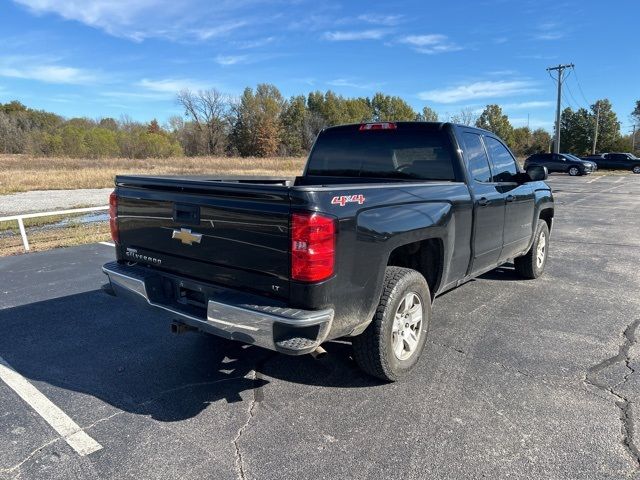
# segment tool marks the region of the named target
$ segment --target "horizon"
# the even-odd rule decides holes
[[[629,133],[635,98],[628,79],[640,76],[640,65],[629,60],[634,55],[634,11],[640,13],[640,6],[631,6],[621,15],[603,5],[572,1],[519,2],[514,6],[498,0],[469,5],[439,5],[435,12],[420,2],[410,1],[394,7],[334,2],[315,5],[305,0],[264,2],[220,2],[212,6],[201,0],[192,0],[175,5],[165,0],[149,0],[133,6],[121,1],[59,2],[52,0],[14,0],[1,6],[4,51],[0,56],[0,103],[17,100],[31,108],[47,110],[66,117],[115,118],[126,115],[137,121],[165,120],[184,113],[175,100],[178,90],[215,88],[234,97],[246,87],[254,88],[259,83],[272,83],[285,97],[329,90],[346,97],[371,97],[378,91],[403,98],[418,112],[426,105],[435,110],[443,121],[465,108],[478,113],[488,104],[500,104],[514,127],[527,126],[553,131],[557,89],[545,69],[559,63],[575,63],[577,68],[566,79],[561,108],[587,108],[598,99],[610,98],[625,135]]]

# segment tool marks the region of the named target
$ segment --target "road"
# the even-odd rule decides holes
[[[0,259],[0,357],[102,447],[88,454],[80,454],[4,381],[0,383],[0,478],[44,479],[99,478],[323,479],[328,478],[493,478],[614,479],[638,477],[640,370],[636,329],[640,319],[640,175],[594,177],[555,176],[549,180],[556,192],[557,210],[546,275],[535,281],[519,281],[510,267],[501,268],[437,298],[426,352],[410,379],[387,385],[363,375],[353,363],[347,342],[328,342],[325,358],[291,357],[198,334],[171,336],[166,322],[103,293],[100,266],[114,256],[110,246],[92,245]]]

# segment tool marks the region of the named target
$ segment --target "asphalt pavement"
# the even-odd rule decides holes
[[[509,266],[493,271],[436,299],[427,347],[417,369],[404,381],[386,385],[361,373],[352,360],[348,342],[328,342],[325,358],[290,357],[201,334],[171,335],[165,320],[104,293],[101,265],[114,257],[112,247],[92,245],[0,258],[0,372],[21,378],[40,392],[100,448],[81,454],[3,379],[0,383],[0,478],[45,479],[134,478],[289,479],[474,478],[615,479],[639,477],[640,370],[636,329],[640,320],[640,175],[585,177],[552,176],[557,206],[546,274],[536,281],[520,281]]]

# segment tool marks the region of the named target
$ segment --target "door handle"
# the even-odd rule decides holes
[[[478,203],[479,206],[487,206],[489,202],[487,198],[485,197],[483,197],[479,199],[477,203]]]
[[[516,198],[512,195],[508,195],[506,198],[506,202],[513,202],[515,199]]]

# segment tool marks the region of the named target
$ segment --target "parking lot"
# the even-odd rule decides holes
[[[556,194],[556,214],[546,275],[536,281],[520,281],[507,266],[436,298],[427,348],[418,368],[407,380],[387,385],[361,374],[353,362],[347,342],[328,342],[325,358],[290,357],[200,334],[171,335],[167,322],[103,293],[101,265],[114,257],[112,246],[90,245],[0,259],[0,371],[18,373],[79,426],[96,448],[79,452],[5,382],[0,380],[0,478],[48,479],[75,478],[210,478],[214,479],[383,478],[633,478],[640,473],[640,435],[635,424],[640,418],[640,371],[636,329],[640,321],[640,174],[581,177],[553,176],[549,181]]]

